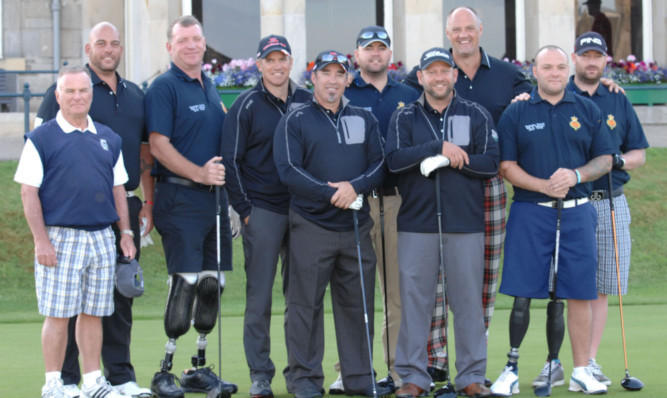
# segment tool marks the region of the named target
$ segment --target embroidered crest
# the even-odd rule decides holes
[[[399,109],[405,106],[405,103],[401,101],[399,101],[396,109]]]
[[[609,127],[609,128],[613,130],[617,125],[613,114],[609,114],[606,122]]]
[[[104,150],[107,151],[109,150],[107,140],[105,139],[101,139],[100,142],[101,145]]]
[[[572,115],[569,125],[572,128],[576,131],[577,130],[581,127],[581,124],[579,122],[577,117],[573,116]]]

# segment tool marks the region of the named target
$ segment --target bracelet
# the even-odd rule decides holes
[[[153,205],[154,204],[153,201],[149,201],[145,200],[144,203],[147,204]]]
[[[121,230],[120,233],[123,234],[129,235],[130,237],[134,238],[134,232],[130,229],[126,229],[128,230]]]
[[[578,170],[576,168],[574,171],[576,175],[577,180],[577,184],[581,183],[581,176]]]

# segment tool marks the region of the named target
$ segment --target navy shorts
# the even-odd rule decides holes
[[[196,273],[208,270],[217,270],[216,213],[215,193],[203,191],[168,183],[157,183],[153,213],[155,226],[161,236],[169,274],[180,273]],[[228,204],[226,191],[221,188],[220,205],[222,210],[220,216],[221,246],[221,271],[228,271],[232,269],[232,249],[231,230],[227,208]]]
[[[549,279],[555,250],[557,209],[526,202],[514,202],[511,206],[507,226],[507,234],[505,242],[504,261],[500,292],[511,296],[541,299],[549,297]],[[565,299],[592,300],[597,298],[596,283],[597,259],[596,234],[597,214],[590,202],[576,207],[562,210],[556,295]]]

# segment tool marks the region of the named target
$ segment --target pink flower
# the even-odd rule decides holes
[[[629,56],[628,54],[627,60],[630,62],[634,62],[636,61],[636,57],[632,54],[630,54]]]

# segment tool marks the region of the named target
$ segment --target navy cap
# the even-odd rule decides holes
[[[261,39],[259,45],[257,56],[258,59],[262,59],[272,52],[276,51],[280,51],[289,56],[291,56],[291,48],[286,38],[282,36],[278,35],[271,35]]]
[[[385,28],[380,26],[369,26],[362,28],[357,38],[357,46],[365,47],[374,42],[380,42],[384,44],[388,47],[390,47],[391,41],[387,32]]]
[[[452,67],[456,69],[456,65],[454,61],[452,56],[449,51],[443,48],[435,47],[425,51],[421,56],[419,65],[421,70],[425,69],[432,63],[436,61],[441,61],[446,63]]]
[[[144,291],[143,271],[141,267],[135,259],[128,261],[127,258],[119,257],[116,267],[115,272],[116,287],[119,293],[126,297],[131,298],[138,297],[142,295]]]
[[[347,57],[341,53],[334,50],[328,50],[320,53],[315,60],[314,63],[313,71],[320,70],[328,65],[333,63],[338,64],[342,66],[346,73],[349,69],[349,61]]]
[[[574,50],[577,55],[581,55],[587,51],[592,50],[597,51],[605,55],[607,54],[607,47],[606,43],[604,39],[599,33],[595,32],[588,32],[581,35],[577,38],[575,42],[575,46]]]

